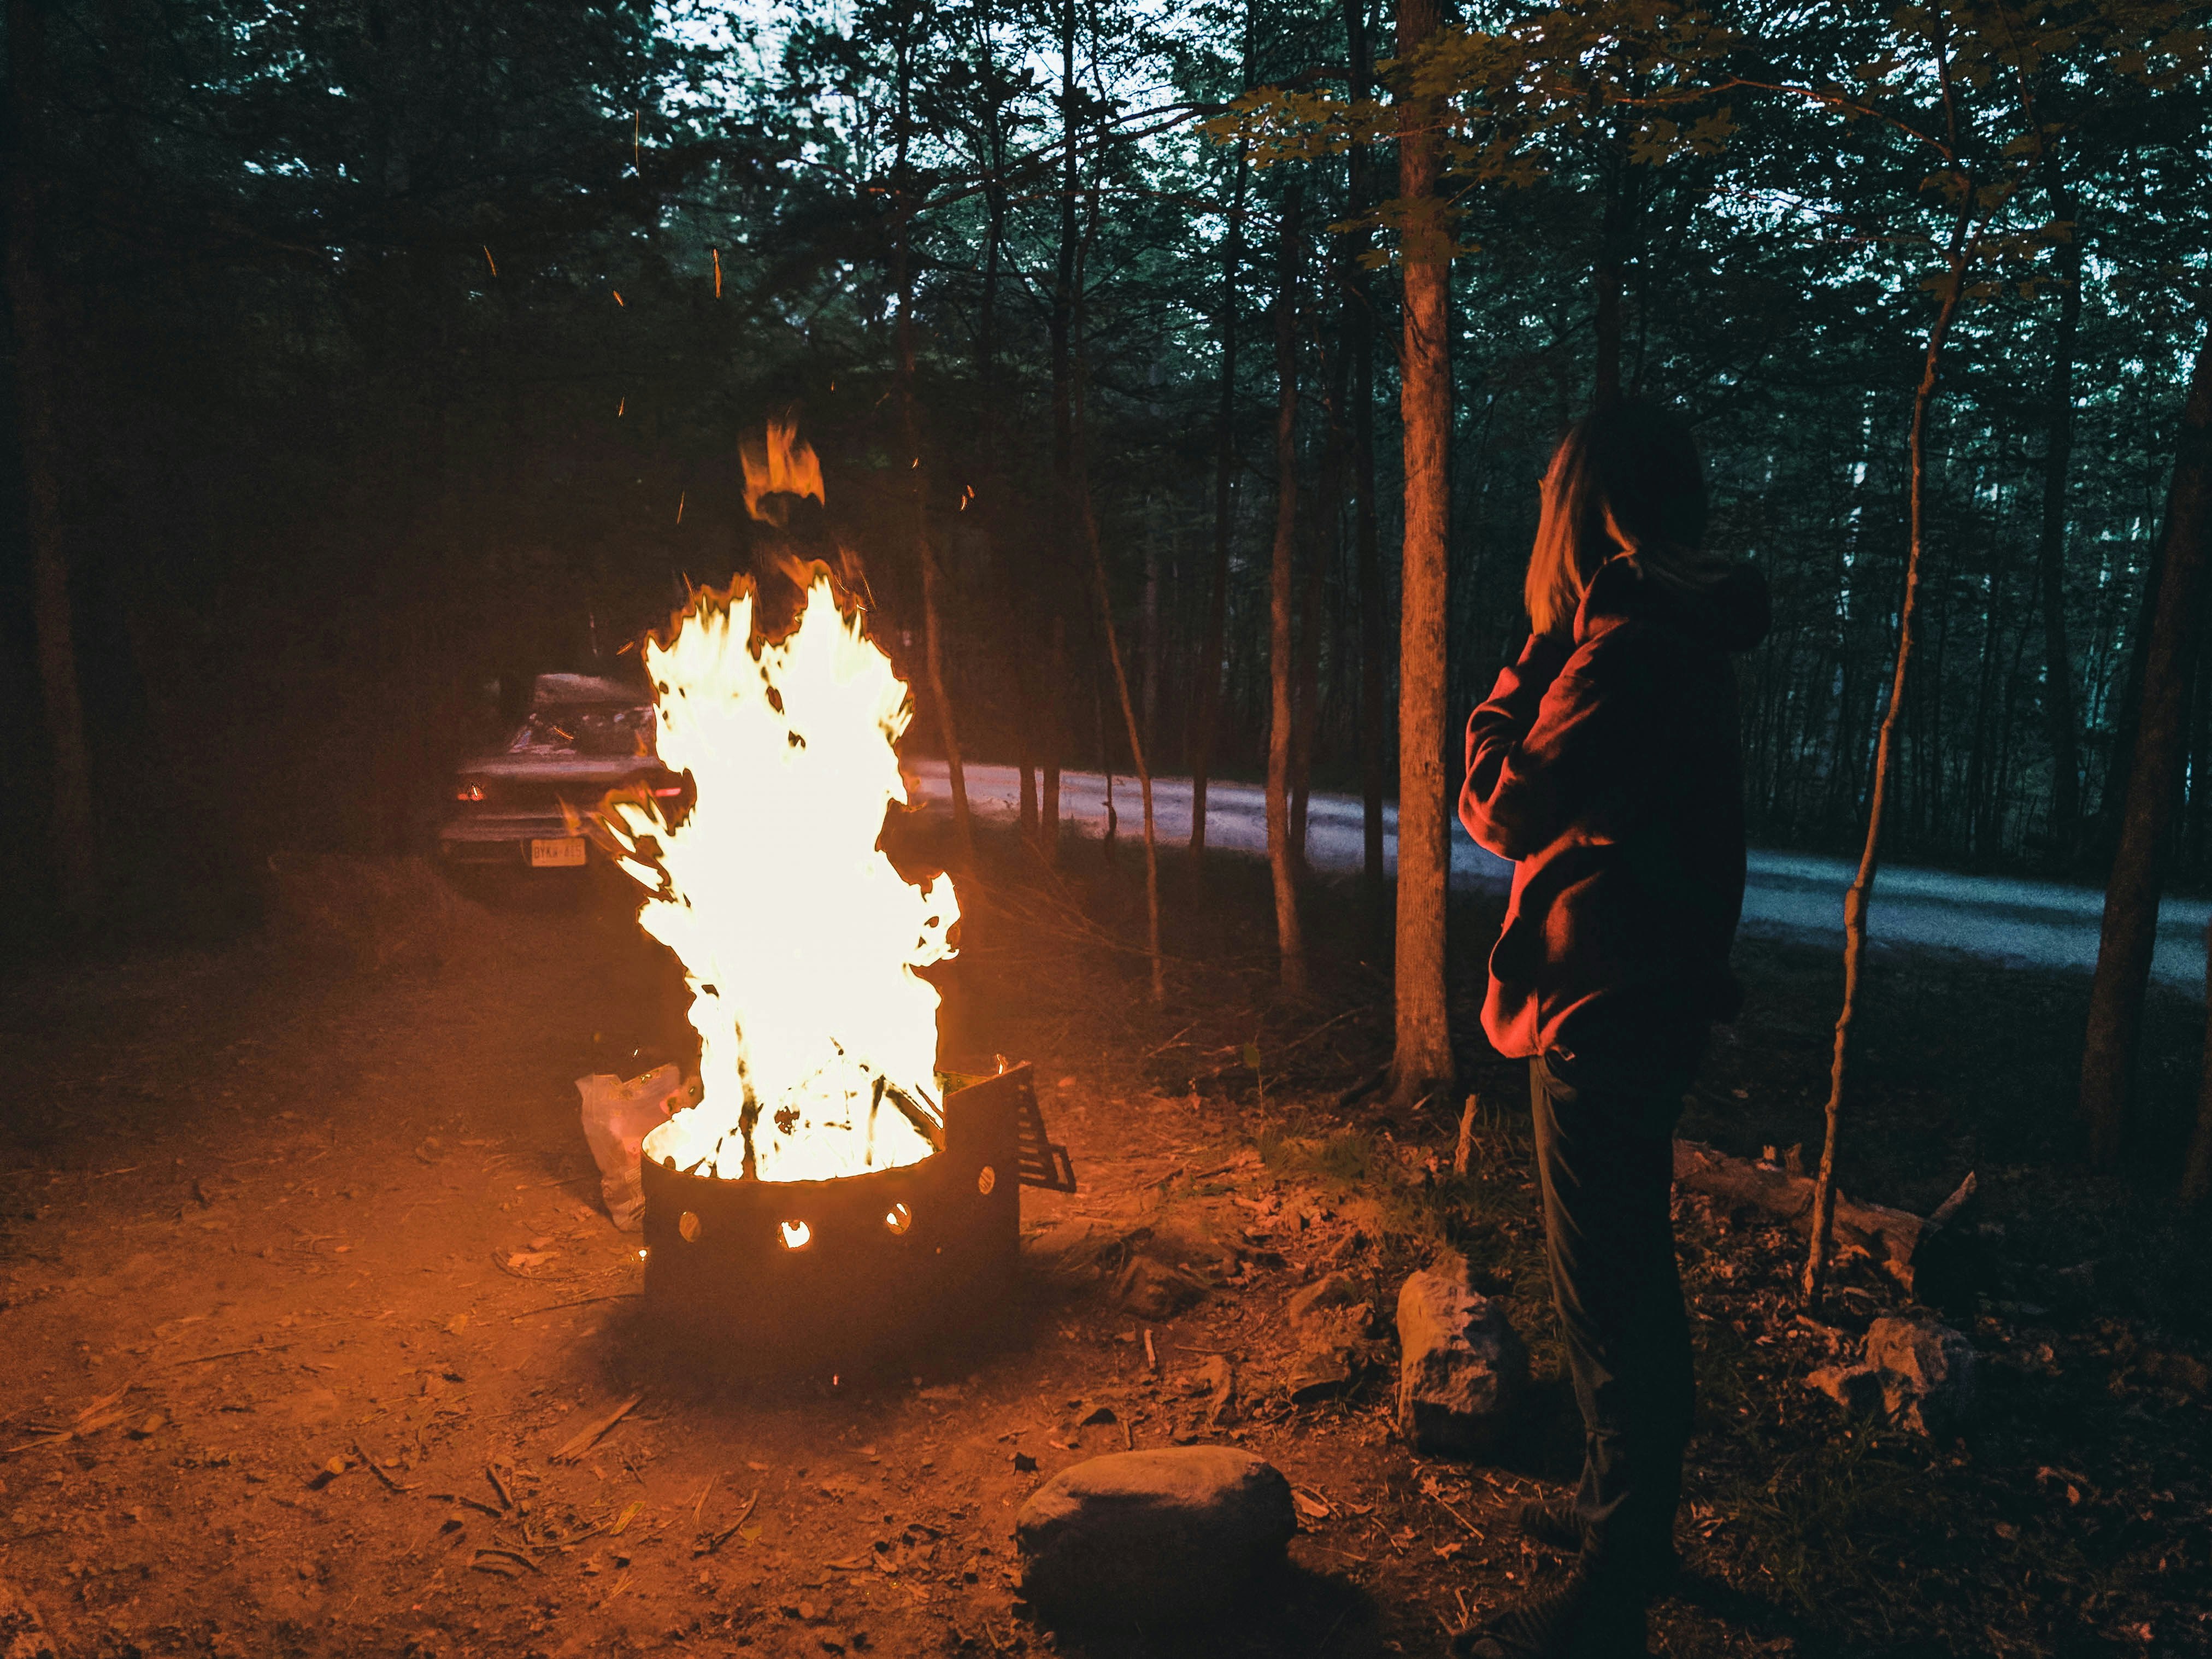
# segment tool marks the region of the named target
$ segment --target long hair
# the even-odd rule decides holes
[[[1563,634],[1571,628],[1584,592],[1600,567],[1623,549],[1607,529],[1608,514],[1645,566],[1666,580],[1700,586],[1709,579],[1709,565],[1698,556],[1708,514],[1700,455],[1686,424],[1677,413],[1639,398],[1611,404],[1577,421],[1561,441],[1543,478],[1539,524],[1523,593],[1533,630],[1540,635]]]

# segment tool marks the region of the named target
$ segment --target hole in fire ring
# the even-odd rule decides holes
[[[994,1190],[996,1181],[995,1170],[991,1165],[984,1165],[978,1172],[976,1184],[979,1194],[988,1195]]]
[[[780,1240],[785,1249],[795,1252],[807,1249],[812,1242],[811,1229],[803,1219],[780,1223]]]
[[[700,1236],[702,1225],[699,1217],[694,1212],[687,1210],[680,1214],[678,1224],[678,1231],[682,1239],[687,1243],[695,1243]]]
[[[884,1223],[888,1231],[896,1236],[904,1236],[911,1226],[912,1217],[909,1207],[905,1203],[894,1203],[884,1217]]]

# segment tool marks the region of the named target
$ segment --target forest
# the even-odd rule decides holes
[[[1309,1655],[2051,1655],[2212,1652],[2212,1083],[2201,967],[2212,934],[2212,8],[2199,0],[7,0],[0,630],[0,1643],[10,1656],[848,1654]],[[1602,815],[1655,745],[1547,775],[1532,730],[1597,684],[1599,590],[1619,575],[1675,638],[1671,775],[1617,836]],[[1620,528],[1632,490],[1592,483],[1567,628],[1543,617],[1547,469],[1635,422],[1703,455],[1702,550]],[[1123,1582],[1047,1537],[1109,1463],[1244,1481]],[[595,793],[518,830],[498,769],[550,730]],[[1601,803],[1548,835],[1517,830],[1502,771],[1521,768]],[[1642,1556],[1589,1496],[1609,1455],[1641,1472]],[[804,732],[802,643],[858,690]],[[1704,632],[1726,593],[1765,595],[1732,660]],[[1610,1013],[1553,1018],[1589,962]]]
[[[1292,526],[1293,781],[1396,794],[1405,203],[1390,127],[1404,21],[1369,7],[870,6],[191,7],[29,5],[14,25],[15,236],[46,362],[34,425],[18,398],[10,488],[64,572],[80,712],[55,715],[47,571],[9,538],[4,795],[16,905],[63,899],[50,832],[76,842],[111,906],[231,902],[272,847],[405,848],[489,680],[609,654],[697,584],[747,568],[737,439],[771,411],[795,416],[833,472],[829,503],[903,638],[917,635],[924,541],[945,641],[941,696],[970,755],[1129,769],[1075,498],[1087,499],[1146,744],[1159,771],[1257,776],[1268,741],[1268,569],[1279,521]],[[1714,475],[1714,544],[1767,571],[1778,622],[1743,679],[1753,835],[1770,847],[1856,850],[1909,550],[1907,427],[1942,285],[1962,288],[1926,420],[1926,552],[1885,847],[1912,863],[2100,879],[2114,843],[2185,386],[2203,333],[2207,122],[2197,15],[2160,4],[1965,7],[1952,20],[1955,84],[1929,79],[1928,14],[1812,5],[1695,13],[1653,2],[1455,19],[1423,86],[1444,106],[1436,234],[1449,240],[1447,725],[1465,715],[1524,629],[1516,593],[1542,465],[1564,425],[1607,387],[1680,404]],[[2186,671],[2183,778],[2170,842],[2176,881],[2205,872],[2212,678]],[[1942,160],[1926,144],[1949,100],[1974,200],[1956,279]],[[98,835],[55,828],[55,791],[97,802]],[[85,758],[58,768],[52,733],[74,719]]]

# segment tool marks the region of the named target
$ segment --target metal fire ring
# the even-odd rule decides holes
[[[1006,1305],[1017,1259],[1022,1184],[1074,1189],[1066,1152],[1046,1140],[1030,1066],[1021,1065],[948,1097],[942,1147],[915,1164],[826,1181],[776,1183],[687,1173],[667,1163],[643,1162],[646,1307],[672,1329],[708,1342],[728,1361],[759,1370],[851,1363],[970,1332]]]

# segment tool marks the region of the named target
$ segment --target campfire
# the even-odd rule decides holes
[[[696,592],[666,637],[645,644],[661,763],[688,781],[672,811],[643,791],[608,798],[598,819],[621,868],[647,890],[640,923],[683,963],[701,1048],[696,1103],[676,1112],[642,1141],[648,1299],[782,1347],[846,1346],[857,1332],[877,1340],[935,1328],[1012,1273],[1021,1182],[1073,1188],[1065,1152],[1046,1142],[1026,1067],[1010,1068],[950,1097],[937,1069],[939,991],[919,971],[951,957],[958,903],[950,877],[909,883],[880,846],[886,815],[908,805],[896,746],[913,716],[908,688],[867,634],[865,608],[820,563],[802,570],[805,591],[796,617],[777,637],[763,635],[751,585]],[[822,497],[819,465],[787,428],[771,427],[764,452],[747,455],[748,507],[772,524],[794,494]]]

